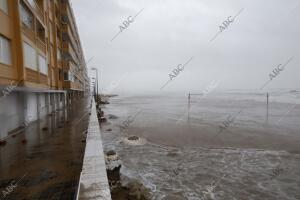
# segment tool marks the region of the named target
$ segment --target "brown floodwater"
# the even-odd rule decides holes
[[[137,96],[131,97],[121,96],[112,98],[111,103],[103,108],[108,121],[101,126],[105,151],[114,150],[119,156],[122,162],[121,175],[121,181],[124,185],[132,180],[140,180],[150,191],[154,200],[267,200],[300,200],[300,134],[300,108],[294,105],[300,100],[300,95],[294,97],[295,102],[285,102],[279,98],[289,96],[285,93],[281,95],[271,94],[269,122],[265,122],[266,107],[263,94],[214,94],[202,99],[192,99],[190,118],[188,122],[186,113],[187,101],[187,96]],[[243,111],[226,130],[219,134],[219,126],[228,116],[233,115],[246,106]],[[137,136],[142,139],[137,142],[127,141],[130,136]]]
[[[7,140],[6,144],[0,147],[0,199],[10,200],[11,199],[25,200],[52,199],[73,199],[76,195],[83,160],[85,145],[85,135],[84,133],[87,128],[89,115],[87,101],[79,100],[67,109],[63,109],[51,115],[48,115],[38,121],[32,123],[25,129],[16,134],[12,134]]]

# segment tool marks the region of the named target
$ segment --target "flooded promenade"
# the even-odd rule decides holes
[[[84,153],[85,145],[85,131],[87,130],[89,115],[89,101],[87,100],[77,100],[72,107],[60,110],[37,121],[32,123],[25,129],[10,135],[5,145],[0,146],[0,198],[8,200],[13,199],[36,200],[41,199],[74,199],[77,191]]]

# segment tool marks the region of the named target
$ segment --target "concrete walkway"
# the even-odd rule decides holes
[[[52,199],[67,200],[76,198],[85,149],[86,143],[81,142],[87,137],[83,133],[88,129],[90,108],[88,98],[83,98],[73,102],[70,106],[49,115],[42,117],[38,120],[27,125],[28,126],[10,134],[6,141],[6,145],[0,145],[0,199],[11,200],[19,199],[26,200],[48,200]],[[10,185],[18,182],[16,187]],[[5,199],[3,195],[3,190],[5,193]]]
[[[93,99],[91,113],[88,129],[87,137],[86,142],[86,146],[83,164],[83,168],[81,173],[77,199],[80,200],[92,199],[95,200],[111,200],[110,192],[106,170],[105,161],[100,130],[99,124],[97,116],[95,103]]]

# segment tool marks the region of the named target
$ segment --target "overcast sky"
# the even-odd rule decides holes
[[[219,82],[218,89],[258,89],[269,79],[269,75],[276,66],[286,63],[290,58],[295,57],[264,89],[281,88],[300,88],[300,57],[300,0],[177,0],[72,0],[73,7],[86,60],[94,56],[88,66],[98,68],[100,72],[100,89],[117,93],[164,92],[176,91],[185,93],[189,91],[201,91],[213,81]],[[186,63],[192,56],[193,58],[178,75],[161,90],[159,89],[170,79],[169,75],[176,66]],[[135,16],[141,9],[142,11],[127,28],[123,30],[112,42],[111,39],[120,31],[120,27],[129,16]],[[240,14],[220,33],[220,25],[230,16],[234,16],[241,10]],[[210,41],[219,31],[219,35],[214,40]]]

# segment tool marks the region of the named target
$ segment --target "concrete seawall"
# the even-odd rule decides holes
[[[83,166],[80,178],[78,190],[77,195],[77,200],[84,200],[88,199],[99,200],[111,200],[110,192],[106,170],[105,161],[100,130],[99,124],[96,111],[95,101],[93,100],[92,104],[91,113],[88,129],[85,152],[84,157]]]

